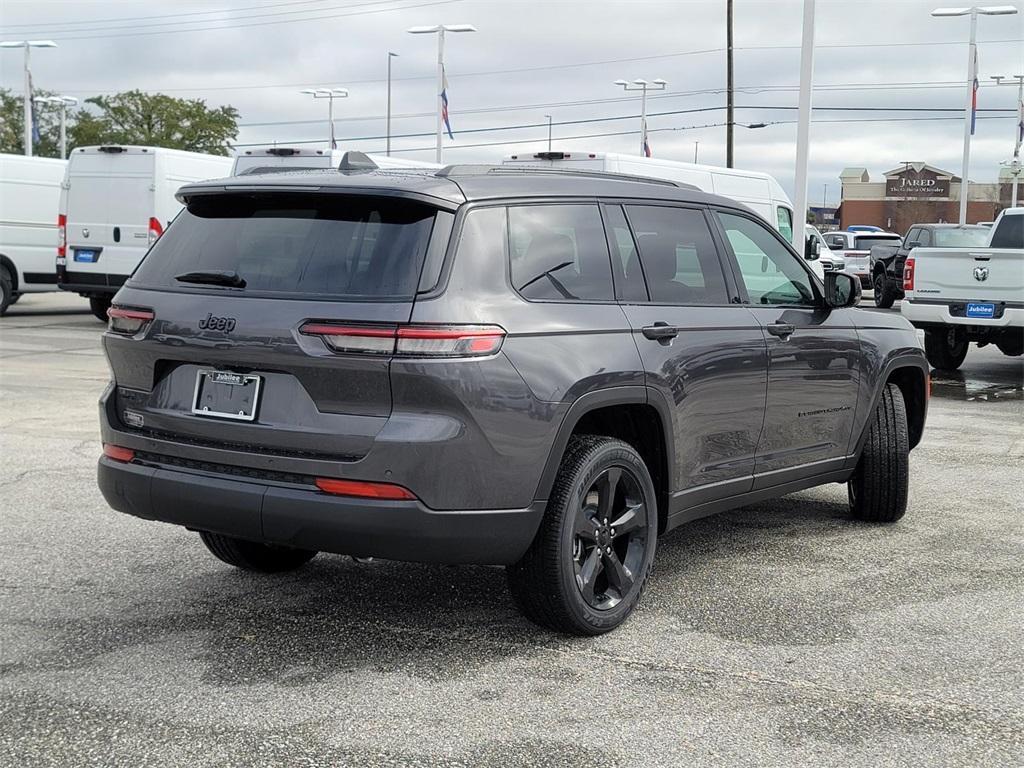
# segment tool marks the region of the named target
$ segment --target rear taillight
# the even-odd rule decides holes
[[[112,306],[108,310],[108,330],[115,333],[132,336],[140,332],[155,316],[153,310],[145,309],[129,308]]]
[[[57,220],[57,256],[58,260],[66,258],[66,226],[67,218],[65,214],[59,214]]]
[[[415,500],[415,495],[402,486],[387,483],[383,483],[325,478],[315,478],[315,484],[320,490],[328,494],[372,499],[395,500]]]
[[[109,458],[121,462],[129,462],[133,461],[135,455],[133,450],[119,446],[108,444],[103,444],[103,455]]]
[[[151,245],[162,235],[163,229],[158,219],[154,217],[150,217],[148,225],[148,244]]]
[[[499,350],[506,332],[498,326],[463,325],[441,326],[426,326],[412,325],[392,327],[347,325],[316,322],[311,322],[303,325],[299,330],[304,335],[319,336],[332,351],[348,353],[363,353],[417,357],[459,357],[492,355]]]
[[[908,257],[905,262],[903,277],[903,288],[904,292],[914,291],[915,261],[913,257]]]

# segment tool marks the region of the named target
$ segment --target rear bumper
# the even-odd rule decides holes
[[[57,286],[62,290],[79,293],[86,295],[114,295],[126,281],[129,275],[74,271],[58,265],[57,270]]]
[[[256,541],[320,551],[409,561],[457,564],[511,564],[523,556],[538,528],[545,504],[538,502],[525,509],[437,511],[430,509],[418,501],[385,501],[334,496],[300,485],[275,484],[160,466],[155,463],[123,463],[101,456],[98,468],[98,485],[108,503],[114,510],[139,517]]]
[[[959,300],[942,301],[934,300],[919,301],[908,297],[901,305],[901,311],[904,317],[916,327],[920,328],[947,325],[958,325],[999,330],[1006,328],[1024,328],[1024,306],[1013,306],[1008,302],[995,302],[999,316],[991,319],[964,317],[960,311],[954,312],[954,308],[961,308],[967,301]]]

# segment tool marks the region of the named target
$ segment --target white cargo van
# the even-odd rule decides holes
[[[57,290],[53,256],[57,235],[57,219],[61,186],[65,173],[66,161],[53,159],[2,154],[0,158],[0,316],[24,293]]]
[[[618,173],[657,178],[694,185],[703,191],[723,196],[743,203],[761,216],[780,232],[786,240],[792,242],[793,228],[793,205],[779,183],[770,175],[758,172],[615,153],[566,152],[554,151],[529,154],[513,154],[504,159],[502,164],[552,167]]]
[[[305,170],[339,168],[347,155],[364,158],[380,168],[428,168],[441,169],[441,165],[385,155],[367,154],[338,150],[285,147],[273,145],[241,150],[235,156],[231,175],[236,175],[275,172],[290,170]]]
[[[57,277],[59,287],[88,297],[94,314],[104,320],[113,296],[142,259],[149,247],[162,233],[183,206],[173,196],[184,183],[229,176],[232,158],[153,147],[131,146],[100,146],[74,149],[69,158],[62,190],[58,225],[61,231],[57,255]]]

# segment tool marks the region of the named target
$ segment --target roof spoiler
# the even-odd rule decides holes
[[[363,171],[370,171],[379,169],[379,167],[369,156],[362,152],[356,151],[347,151],[343,156],[337,169],[342,172]]]

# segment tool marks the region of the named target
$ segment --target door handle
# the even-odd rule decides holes
[[[795,326],[791,324],[779,322],[775,322],[767,325],[766,327],[769,334],[776,336],[784,340],[788,338],[795,330]]]
[[[652,340],[664,341],[674,339],[678,334],[678,329],[662,321],[657,321],[651,326],[642,327],[642,332],[645,338]]]

